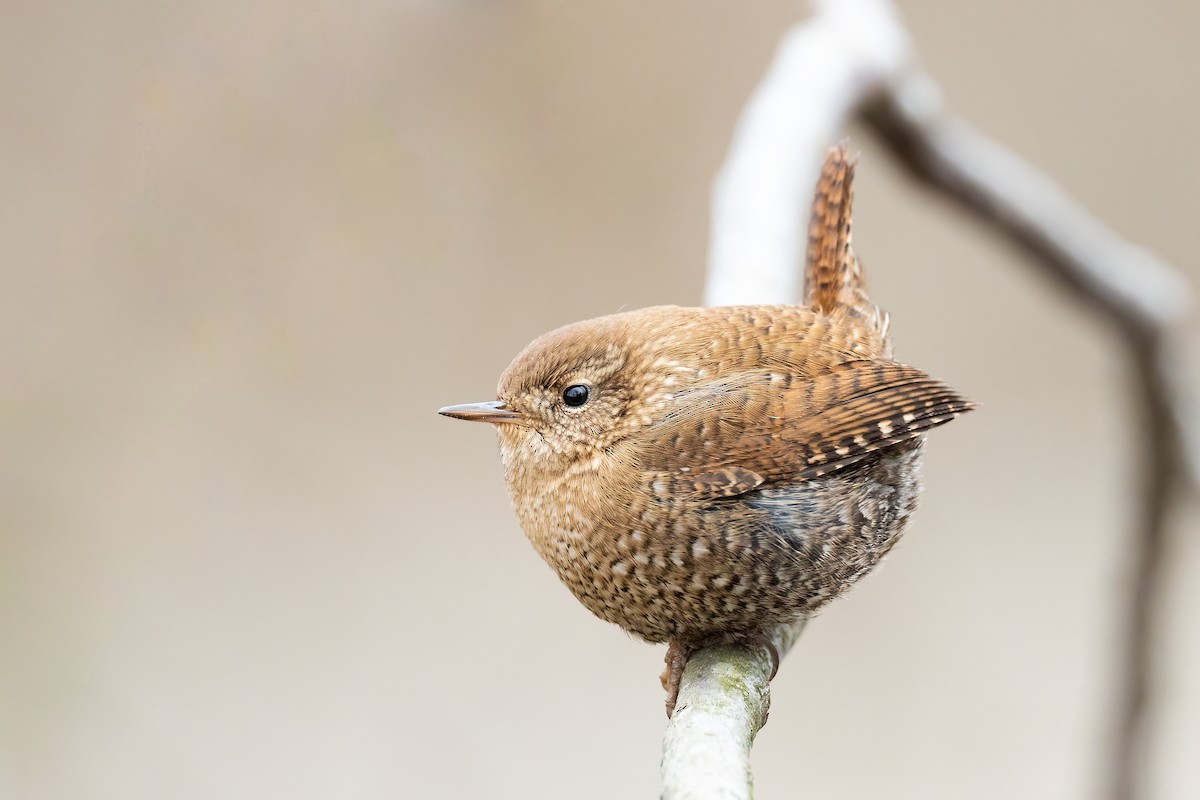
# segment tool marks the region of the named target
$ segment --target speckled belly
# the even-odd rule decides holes
[[[586,531],[551,524],[529,538],[579,600],[598,616],[651,641],[750,638],[766,626],[813,613],[871,570],[897,541],[919,498],[920,439],[891,448],[836,474],[791,485],[766,487],[735,497],[699,503],[666,503],[647,494],[622,500],[611,516],[619,525],[597,524]]]

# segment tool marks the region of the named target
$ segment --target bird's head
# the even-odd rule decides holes
[[[675,351],[669,326],[647,325],[647,312],[667,310],[649,309],[579,322],[551,331],[532,342],[506,369],[499,382],[496,401],[445,407],[438,412],[454,418],[493,423],[498,429],[505,464],[537,461],[546,469],[559,469],[597,456],[666,413],[676,394],[694,372]]]

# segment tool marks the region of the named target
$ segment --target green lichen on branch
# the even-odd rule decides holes
[[[716,645],[697,650],[690,657],[682,678],[679,701],[663,742],[663,797],[672,800],[715,797],[749,800],[753,794],[749,755],[755,736],[766,722],[770,701],[770,681],[773,665],[767,646]],[[803,628],[804,620],[791,625],[779,626],[767,633],[780,658],[789,650]]]

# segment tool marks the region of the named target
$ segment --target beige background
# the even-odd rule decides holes
[[[440,404],[489,399],[501,369],[528,340],[554,325],[627,307],[700,301],[709,188],[740,106],[799,7],[790,2],[545,2],[61,4],[9,0],[0,30],[0,672],[0,795],[11,798],[650,797],[657,792],[661,652],[588,617],[530,550],[506,504],[492,432],[434,416]],[[908,185],[864,132],[851,131],[861,156],[857,241],[881,301],[893,314],[900,355],[971,394],[983,409],[930,437],[925,506],[885,568],[815,622],[776,680],[774,709],[754,755],[762,798],[1061,798],[1094,796],[1102,772],[1128,541],[1131,425],[1118,344],[992,236]],[[959,111],[1046,169],[1099,215],[1199,279],[1196,2],[913,1],[903,10],[925,61]],[[1173,544],[1172,605],[1155,728],[1154,797],[1194,798],[1200,785],[1200,538],[1179,535]],[[1195,514],[1176,520],[1178,533],[1197,532]]]

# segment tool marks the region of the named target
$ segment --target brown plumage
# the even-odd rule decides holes
[[[849,244],[853,167],[842,147],[830,152],[816,190],[806,268],[805,306],[655,307],[574,323],[540,337],[515,359],[501,378],[496,402],[441,409],[448,416],[496,423],[506,479],[517,516],[534,547],[585,606],[595,614],[651,642],[669,642],[667,685],[669,714],[688,651],[714,641],[758,641],[766,627],[813,613],[868,572],[895,543],[918,500],[918,471],[924,432],[972,408],[971,402],[916,368],[892,361],[887,317],[869,300],[861,268]]]

